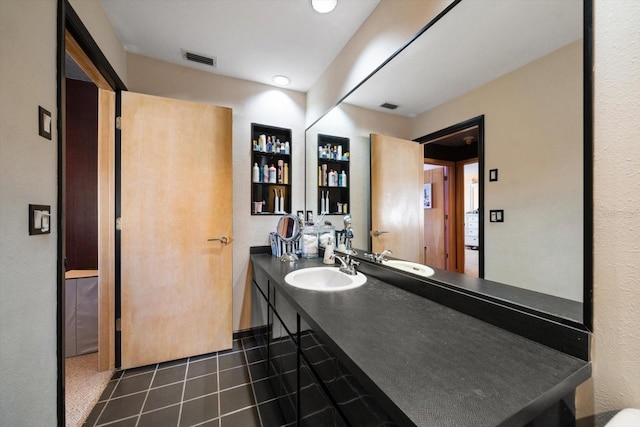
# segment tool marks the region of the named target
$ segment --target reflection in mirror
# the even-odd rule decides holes
[[[374,210],[393,210],[395,206],[372,199],[376,191],[370,178],[382,164],[399,175],[406,165],[393,162],[395,144],[390,142],[381,158],[372,158],[370,135],[375,134],[404,140],[423,141],[426,136],[476,117],[484,117],[484,163],[478,163],[477,183],[484,186],[483,200],[476,206],[462,207],[451,230],[459,241],[465,242],[465,213],[478,211],[479,230],[484,230],[484,262],[479,261],[478,271],[488,280],[552,296],[566,302],[557,305],[579,307],[570,314],[551,312],[582,323],[581,305],[583,298],[583,199],[584,195],[583,146],[583,4],[581,0],[509,2],[486,0],[463,0],[307,131],[306,205],[308,210],[317,205],[317,134],[328,134],[350,139],[350,213],[353,219],[354,247],[372,249],[371,232],[377,228],[371,223]],[[422,181],[415,190],[402,183],[393,190],[416,200],[422,216],[424,185]],[[383,247],[399,254],[411,245],[424,251],[424,244],[404,237],[395,247]],[[437,269],[465,272],[467,265],[432,265],[426,256],[428,265]],[[490,222],[489,210],[503,211],[503,222]],[[385,103],[397,104],[398,108],[392,111],[379,107]],[[426,157],[422,154],[415,160],[423,171]],[[423,252],[410,260],[424,262]],[[424,236],[421,230],[414,230],[413,236]],[[489,180],[489,170],[498,180]],[[471,182],[462,190],[471,192]],[[462,203],[470,203],[466,192]],[[532,307],[545,312],[547,307]],[[384,182],[394,181],[393,175]]]
[[[289,214],[281,217],[278,223],[276,232],[278,237],[285,242],[286,253],[279,259],[284,262],[299,260],[297,256],[292,249],[292,242],[298,239],[300,229],[298,216]]]

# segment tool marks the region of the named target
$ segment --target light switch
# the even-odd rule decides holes
[[[50,234],[50,225],[51,207],[48,205],[37,205],[29,204],[29,235]]]
[[[504,222],[504,210],[490,210],[490,222]]]
[[[47,139],[51,140],[51,130],[52,124],[51,113],[45,109],[39,105],[38,110],[39,135]]]

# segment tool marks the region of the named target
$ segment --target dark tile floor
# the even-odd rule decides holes
[[[268,427],[284,425],[279,407],[267,378],[266,364],[253,337],[234,339],[232,350],[116,372],[86,421],[84,426],[141,427],[149,426],[158,427],[214,426],[219,427]]]

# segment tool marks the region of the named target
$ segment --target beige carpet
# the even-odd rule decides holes
[[[66,427],[76,427],[81,426],[90,413],[114,373],[110,371],[98,372],[98,353],[91,353],[91,354],[67,358],[65,364],[65,395]]]

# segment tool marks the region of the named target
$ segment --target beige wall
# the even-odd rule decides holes
[[[269,244],[268,234],[275,229],[279,216],[251,216],[250,195],[251,181],[251,141],[250,126],[252,122],[292,129],[292,207],[294,211],[304,209],[304,111],[306,98],[303,93],[212,74],[130,53],[128,57],[128,68],[129,90],[136,92],[225,106],[233,109],[233,238],[233,329],[238,330],[250,327],[249,318],[243,315],[243,308],[249,310],[250,282],[247,277],[249,264],[249,246]]]
[[[633,0],[595,1],[595,7],[594,168],[595,187],[594,192],[594,332],[592,345],[593,379],[578,391],[578,409],[580,416],[598,414],[626,407],[640,408],[640,262],[640,234],[638,227],[640,216],[640,196],[636,189],[640,167],[640,35],[640,2]]]
[[[505,209],[505,223],[491,223],[486,215],[484,229],[485,278],[581,302],[583,298],[582,249],[583,245],[582,150],[583,143],[582,104],[582,80],[576,77],[582,74],[582,41],[571,44],[416,117],[413,122],[412,138],[417,138],[480,115],[485,115],[485,178],[490,169],[499,169],[499,182],[485,182],[485,214],[490,209]]]
[[[57,198],[57,134],[54,123],[57,118],[56,99],[56,2],[48,0],[36,1],[1,0],[0,5],[0,148],[0,426],[39,426],[54,425],[56,418],[56,253],[57,235],[55,225],[58,221]],[[51,235],[28,236],[28,204],[52,205]],[[38,105],[52,112],[53,126],[52,141],[38,135]]]

